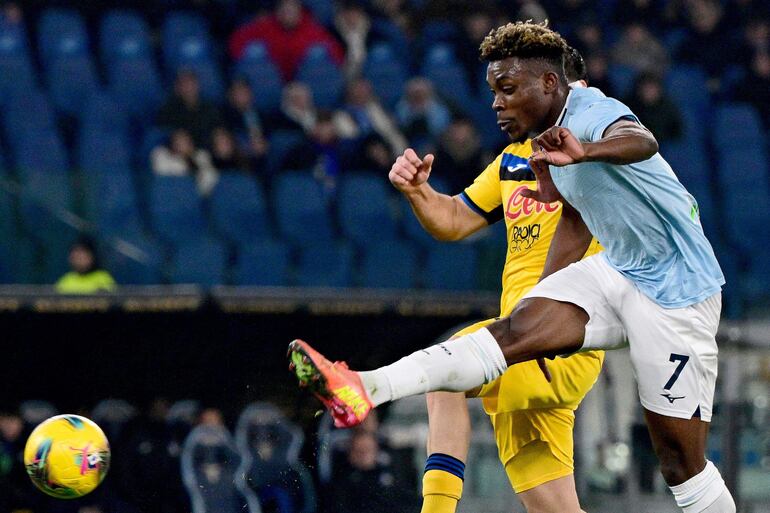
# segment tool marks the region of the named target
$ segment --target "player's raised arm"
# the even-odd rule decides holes
[[[531,161],[535,163],[545,162],[551,165],[558,166],[594,161],[621,165],[644,161],[650,158],[658,152],[658,144],[651,132],[641,125],[628,119],[621,119],[608,126],[604,132],[602,138],[592,142],[583,142],[577,139],[569,129],[557,126],[552,127],[533,140],[533,149],[536,144],[540,150],[533,153]]]
[[[428,183],[434,157],[431,153],[421,159],[410,147],[400,156],[396,160],[389,173],[389,178],[392,184],[406,197],[423,228],[435,238],[444,241],[460,240],[466,237],[487,225],[486,220],[472,210],[458,197],[440,193],[431,187]]]
[[[542,279],[579,260],[584,256],[592,240],[592,235],[585,224],[580,214],[567,202],[562,200],[562,214],[557,225],[549,250],[541,278]]]

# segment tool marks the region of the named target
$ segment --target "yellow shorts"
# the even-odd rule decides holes
[[[519,493],[561,477],[570,475],[574,472],[573,443],[574,411],[597,380],[604,358],[603,351],[592,351],[546,361],[552,377],[550,384],[545,378],[535,360],[512,365],[499,379],[483,386],[479,393],[494,428],[499,455],[514,490]],[[495,321],[491,319],[470,326],[456,333],[455,337],[475,331]]]

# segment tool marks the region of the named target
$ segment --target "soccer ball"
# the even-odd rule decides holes
[[[27,472],[35,486],[48,495],[62,499],[72,499],[84,496],[94,490],[104,479],[108,471],[110,460],[110,450],[108,440],[99,426],[90,420],[80,416],[67,414],[49,418],[34,429],[26,444],[24,452],[24,461]]]

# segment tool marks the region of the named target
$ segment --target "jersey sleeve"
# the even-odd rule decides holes
[[[627,119],[639,123],[638,119],[626,105],[615,99],[607,97],[591,104],[582,112],[572,118],[571,126],[568,127],[579,140],[593,142],[602,138],[605,130],[612,124],[622,119]]]
[[[481,174],[475,179],[473,183],[462,192],[459,196],[473,211],[484,217],[488,224],[493,224],[503,218],[502,200],[500,184],[500,167],[503,154],[501,153],[493,162],[489,164]]]

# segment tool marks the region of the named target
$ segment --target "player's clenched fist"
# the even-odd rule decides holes
[[[412,148],[408,148],[402,155],[397,158],[389,173],[389,178],[392,184],[399,190],[403,192],[407,192],[417,188],[428,180],[434,158],[433,154],[427,154],[424,158],[420,159]]]

